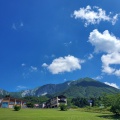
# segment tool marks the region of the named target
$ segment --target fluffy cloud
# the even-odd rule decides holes
[[[104,82],[105,84],[113,87],[119,89],[119,86],[115,85],[117,84],[115,83]]]
[[[105,55],[104,54],[101,58],[103,65],[102,66],[103,70],[102,71],[109,74],[113,74],[117,76],[120,76],[120,69],[118,69],[110,67],[110,65],[116,65],[120,64],[120,53],[116,52],[113,53]]]
[[[84,7],[79,9],[80,10],[75,10],[72,16],[76,18],[74,19],[79,19],[79,18],[85,21],[85,25],[86,27],[90,24],[98,24],[102,21],[107,21],[112,23],[113,26],[116,22],[118,18],[118,14],[117,14],[113,16],[111,15],[112,13],[111,12],[107,15],[105,10],[103,10],[103,9],[96,6],[95,5],[92,9],[92,7],[88,5],[85,9]]]
[[[95,50],[94,51],[98,53],[99,52],[103,52],[106,54],[102,55],[101,59],[102,63],[102,72],[109,74],[113,74],[117,76],[120,76],[120,70],[119,68],[111,67],[111,65],[119,65],[120,63],[120,39],[116,38],[113,34],[110,34],[108,30],[106,30],[102,33],[101,33],[96,29],[94,30],[90,33],[89,40],[89,41],[95,48]]]
[[[66,72],[70,72],[76,70],[77,69],[81,69],[81,63],[85,62],[84,61],[77,58],[73,56],[69,55],[68,56],[62,57],[57,58],[53,60],[53,62],[49,65],[48,65],[45,63],[44,62],[42,66],[44,67],[48,67],[46,68],[53,74],[57,74]]]
[[[89,41],[94,47],[95,45],[95,52],[101,52],[99,51],[103,52],[110,53],[118,51],[120,51],[120,39],[117,39],[114,35],[110,34],[108,30],[106,30],[102,33],[101,33],[96,29],[94,30],[90,33],[89,40]]]

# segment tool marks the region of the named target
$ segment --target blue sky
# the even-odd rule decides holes
[[[61,83],[70,80],[75,80],[86,77],[90,77],[115,87],[120,88],[120,35],[119,33],[120,29],[119,25],[120,25],[120,0],[107,0],[103,1],[97,0],[38,0],[19,0],[21,1],[13,0],[1,0],[0,3],[0,88],[4,89],[8,91],[19,91],[23,89],[31,89],[45,84],[54,83]]]

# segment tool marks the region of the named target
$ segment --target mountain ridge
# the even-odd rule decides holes
[[[9,93],[11,96],[16,97],[34,96],[38,96],[36,97],[47,95],[53,95],[53,96],[57,95],[61,95],[61,94],[66,96],[69,97],[98,97],[102,95],[104,93],[112,94],[119,93],[120,91],[120,90],[105,84],[106,83],[103,83],[99,81],[95,80],[91,78],[85,77],[87,78],[81,78],[77,80],[69,81],[63,82],[65,83],[55,84],[48,84],[38,87],[34,88],[36,89],[27,90],[23,90],[19,92],[10,92],[6,92],[7,94]],[[5,91],[3,92],[5,93]]]

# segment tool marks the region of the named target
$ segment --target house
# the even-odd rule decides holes
[[[40,108],[54,108],[59,107],[60,104],[64,104],[67,105],[67,98],[65,96],[61,95],[56,97],[55,97],[48,100],[48,101],[41,104],[40,103]]]
[[[6,97],[7,98],[3,98],[1,102],[1,107],[4,108],[12,108],[16,105],[21,106],[23,108],[27,107],[26,106],[26,102],[22,100],[14,98]]]
[[[63,104],[67,105],[67,98],[65,96],[61,95],[56,97],[55,97],[50,100],[50,107],[52,108],[59,107],[60,104]]]
[[[34,108],[39,108],[41,106],[38,104],[34,104]]]
[[[46,103],[46,102],[43,103],[38,106],[41,108],[47,108]]]
[[[3,99],[0,99],[0,106],[1,108],[1,104]]]

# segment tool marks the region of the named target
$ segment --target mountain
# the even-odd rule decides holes
[[[27,90],[23,91],[21,95],[23,96],[21,97],[28,96],[43,96],[48,94],[52,95],[50,94],[53,94],[65,91],[66,90],[69,88],[69,82],[64,82],[66,83],[56,84],[50,84],[44,85],[40,87],[36,88],[32,90]]]
[[[113,87],[107,85],[103,83],[90,78],[83,78],[76,80],[72,81],[68,81],[60,84],[49,84],[41,86],[31,90],[24,90],[20,92],[13,92],[9,94],[12,96],[17,97],[34,96],[38,96],[51,95],[55,96],[57,95],[61,95],[61,94],[66,96],[69,97],[98,97],[102,95],[104,93],[112,94],[119,93],[120,93],[120,90]]]
[[[0,89],[0,98],[2,98],[4,96],[9,94],[10,93],[2,89]]]
[[[61,93],[62,94],[66,96],[71,97],[71,96],[74,97],[79,97],[77,96],[84,97],[98,97],[102,95],[103,95],[103,93],[111,94],[120,93],[120,90],[110,86],[98,81],[94,80],[90,78],[85,78],[81,79],[74,81],[70,83],[70,87],[68,89]]]
[[[120,90],[113,87],[107,85],[103,83],[90,78],[81,78],[81,79],[73,81],[69,81],[59,84],[50,84],[44,85],[35,89],[31,90],[27,90],[22,92],[22,97],[27,96],[41,96],[49,94],[54,96],[59,95],[64,95],[68,97],[79,97],[77,96],[84,97],[98,97],[102,95],[103,93],[114,94],[120,92]]]

